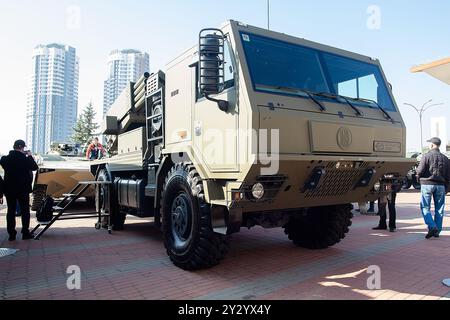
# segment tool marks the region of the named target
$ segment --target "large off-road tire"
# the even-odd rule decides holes
[[[38,211],[42,206],[45,200],[47,193],[47,185],[35,185],[33,189],[32,196],[32,203],[31,210],[34,211]]]
[[[217,265],[224,257],[228,250],[229,242],[227,237],[214,233],[211,223],[210,209],[210,205],[205,202],[203,184],[201,178],[193,165],[186,163],[174,165],[168,174],[163,188],[161,204],[163,223],[162,222],[165,247],[172,262],[177,266],[185,270],[194,270],[208,268]]]
[[[110,214],[110,220],[111,224],[114,231],[119,231],[123,230],[126,218],[126,214],[120,211],[120,208],[118,204],[117,197],[114,191],[113,185],[100,185],[96,187],[96,204],[98,204],[97,211],[101,210]],[[101,170],[98,176],[97,181],[104,181],[111,182],[112,180],[107,170]],[[108,221],[105,217],[102,221],[102,228],[108,228]]]
[[[332,246],[340,242],[347,234],[352,223],[352,205],[343,205],[339,206],[335,206],[311,208],[306,212],[301,214],[293,215],[288,223],[284,228],[285,232],[294,243],[297,246],[310,249],[324,249]]]

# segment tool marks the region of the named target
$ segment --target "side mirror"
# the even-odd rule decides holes
[[[224,91],[225,83],[225,37],[222,31],[218,29],[203,29],[199,35],[199,57],[198,72],[199,88],[200,94],[205,96],[209,100],[217,102],[220,109],[225,112],[228,111],[228,102],[211,98],[210,95],[218,94]]]

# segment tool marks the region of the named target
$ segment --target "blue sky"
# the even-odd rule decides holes
[[[187,0],[144,1],[134,0],[125,1],[113,0],[38,0],[0,0],[0,153],[5,153],[16,138],[25,136],[26,93],[29,89],[28,80],[31,73],[31,52],[36,45],[57,42],[74,46],[80,59],[80,73],[79,106],[80,110],[91,100],[100,114],[102,106],[103,83],[106,73],[106,57],[111,50],[130,48],[144,50],[150,53],[152,71],[163,68],[168,61],[196,42],[198,32],[201,28],[218,26],[227,19],[234,19],[262,27],[266,26],[266,0],[191,1]],[[401,105],[406,102],[418,105],[432,99],[445,105],[428,113],[425,120],[425,137],[430,135],[430,117],[447,116],[450,125],[450,87],[424,74],[412,74],[408,71],[412,66],[450,56],[450,44],[448,40],[450,28],[450,2],[441,0],[420,1],[416,0],[343,0],[339,1],[271,0],[271,28],[277,31],[357,52],[380,59],[389,80],[393,85],[396,99],[408,127],[408,149],[417,149],[420,141],[417,115]],[[380,29],[368,29],[367,24],[370,15],[367,11],[372,4],[381,9]],[[80,8],[80,25],[71,28],[72,8]]]

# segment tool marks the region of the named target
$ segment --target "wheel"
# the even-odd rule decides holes
[[[35,185],[33,189],[32,198],[32,203],[31,210],[34,211],[38,211],[42,206],[45,200],[46,194],[47,196],[47,185]]]
[[[412,186],[412,181],[406,177],[405,177],[403,181],[402,189],[405,190],[409,190]]]
[[[341,206],[335,206],[311,208],[306,213],[291,216],[290,220],[284,228],[287,235],[297,246],[310,249],[324,249],[332,246],[340,242],[347,234],[352,223],[351,219],[353,218],[352,209],[352,205],[343,205]]]
[[[112,185],[98,185],[96,188],[96,198],[97,212],[102,211],[106,213],[109,213],[110,217],[109,218],[112,225],[114,231],[118,231],[123,230],[126,218],[126,214],[122,213],[120,210],[114,190]],[[112,180],[107,170],[101,170],[98,176],[97,181],[102,181],[111,182]],[[106,229],[108,228],[108,218],[104,218],[102,222],[102,227]]]
[[[93,197],[88,197],[86,198],[86,202],[89,207],[95,207],[96,203],[95,200],[95,196]]]
[[[208,268],[217,265],[224,257],[228,250],[229,242],[227,237],[214,233],[211,223],[210,214],[210,206],[205,202],[203,184],[201,179],[193,164],[175,164],[168,174],[163,188],[161,204],[162,212],[164,242],[167,253],[173,263],[177,266],[185,270],[194,270]]]
[[[419,183],[414,183],[413,186],[415,190],[421,190],[421,184]]]
[[[98,230],[100,230],[102,226],[102,224],[100,223],[96,223],[95,225],[95,229]]]

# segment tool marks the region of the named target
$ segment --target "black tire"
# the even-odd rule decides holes
[[[421,184],[419,183],[414,183],[413,186],[415,190],[421,190]]]
[[[343,205],[341,206],[335,206],[311,208],[305,213],[293,215],[288,223],[284,228],[285,232],[294,243],[297,246],[309,249],[325,249],[339,243],[347,234],[352,223],[351,219],[353,218],[352,209],[352,205]]]
[[[193,165],[185,163],[174,165],[168,174],[163,188],[161,204],[162,213],[164,242],[167,253],[174,265],[185,270],[197,270],[212,267],[220,263],[228,251],[229,245],[228,237],[214,233],[211,223],[210,206],[205,202],[203,184],[201,178]]]
[[[96,208],[98,213],[101,210],[110,215],[110,220],[112,227],[114,231],[119,231],[124,230],[124,226],[126,218],[126,214],[121,212],[118,204],[114,189],[112,185],[100,185],[96,187],[96,203],[100,206]],[[97,181],[104,181],[111,182],[112,180],[107,170],[101,170],[98,176]],[[106,217],[102,221],[102,227],[106,229],[108,226],[108,221]]]
[[[32,196],[32,203],[31,210],[34,211],[38,211],[42,206],[45,200],[47,193],[47,185],[35,185],[33,189]]]
[[[410,179],[406,178],[404,178],[402,188],[404,190],[409,190],[412,186],[412,181]]]
[[[86,198],[86,202],[89,207],[95,207],[96,203],[95,199],[95,195],[94,197],[88,197]]]

